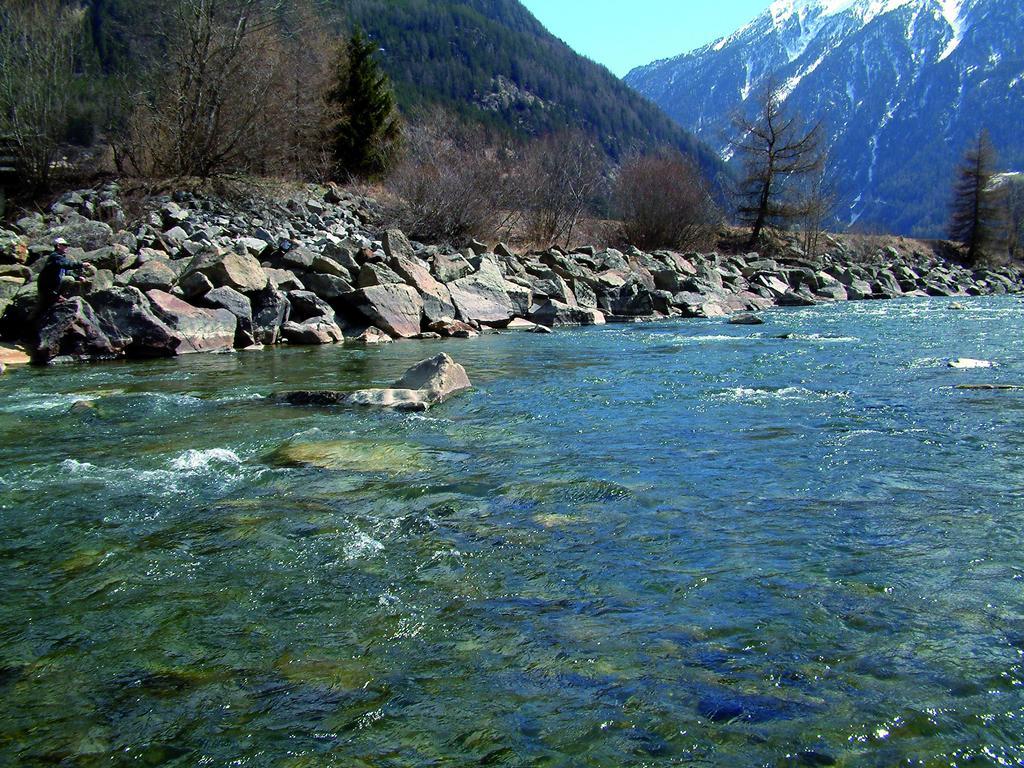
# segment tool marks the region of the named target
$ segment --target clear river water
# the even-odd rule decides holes
[[[0,766],[84,766],[955,766],[1024,765],[1024,392],[961,390],[960,383],[1024,383],[1024,303],[1012,298],[977,298],[957,312],[945,299],[909,299],[768,312],[768,324],[751,328],[695,320],[562,331],[550,336],[503,334],[472,341],[406,342],[379,349],[313,348],[8,372],[0,384]],[[411,363],[445,350],[466,366],[476,389],[424,414],[288,407],[267,396],[282,389],[371,387],[395,380]],[[996,361],[990,370],[952,370],[946,363],[957,356]]]

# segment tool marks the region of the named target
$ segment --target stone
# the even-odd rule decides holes
[[[303,280],[306,290],[329,302],[337,301],[353,290],[353,286],[343,278],[331,274],[309,273]]]
[[[393,339],[385,332],[375,327],[371,326],[351,339],[352,343],[368,346],[392,343]]]
[[[226,309],[205,309],[193,306],[166,292],[154,289],[147,292],[154,314],[178,335],[181,341],[176,350],[176,354],[229,351],[233,350],[238,322],[236,316]]]
[[[305,290],[306,286],[292,271],[283,269],[263,268],[270,282],[271,286],[281,291],[287,292],[293,290]]]
[[[465,369],[446,354],[441,354],[423,361],[410,368],[391,388],[383,389],[360,390],[352,393],[344,400],[347,404],[374,406],[417,411],[427,410],[433,405],[441,403],[456,394],[472,387]]]
[[[339,343],[344,341],[344,336],[340,327],[332,321],[322,318],[313,318],[300,323],[292,321],[283,324],[282,329],[283,336],[289,343],[303,345],[321,345]]]
[[[515,315],[515,307],[504,287],[505,281],[497,265],[492,259],[484,258],[481,262],[481,268],[474,274],[452,282],[448,286],[454,304],[462,320],[491,324],[505,324]]]
[[[741,313],[732,316],[728,322],[733,325],[759,325],[764,324],[765,321],[760,317],[754,314],[748,313]]]
[[[198,272],[194,272],[181,280],[178,285],[185,297],[192,298],[196,298],[204,296],[212,290],[214,290],[214,286],[207,276]]]
[[[253,326],[257,344],[270,346],[279,342],[282,337],[281,333],[284,323],[290,319],[291,306],[285,294],[278,290],[269,287],[263,291],[254,294],[250,297],[253,315]]]
[[[395,229],[389,229],[382,235],[382,243],[384,251],[390,259],[404,259],[409,260],[414,257],[414,252],[411,244],[407,237],[401,230]]]
[[[291,291],[287,295],[291,308],[290,320],[300,323],[312,319],[324,319],[333,323],[335,317],[335,312],[331,306],[315,294],[309,291]]]
[[[428,322],[451,320],[456,318],[456,311],[448,287],[434,278],[427,269],[411,259],[402,257],[394,257],[390,263],[392,270],[403,279],[405,283],[413,287],[420,293],[424,303],[424,316]]]
[[[358,290],[349,294],[347,304],[356,315],[367,324],[381,329],[395,338],[410,338],[418,335],[422,329],[423,300],[415,289],[406,285],[381,285]]]
[[[194,257],[183,273],[183,277],[196,272],[204,274],[215,287],[229,286],[243,293],[260,291],[267,287],[269,281],[259,262],[252,256],[231,251],[225,252],[215,248],[208,248]]]
[[[361,268],[356,279],[357,286],[360,288],[366,288],[374,286],[404,284],[403,278],[397,274],[391,269],[383,264],[367,262]]]
[[[111,340],[104,331],[92,307],[82,298],[76,297],[58,302],[50,307],[40,321],[37,342],[32,354],[32,363],[45,364],[57,358],[70,358],[74,360],[116,357],[121,350],[119,344]]]
[[[535,323],[550,327],[604,324],[605,320],[604,314],[597,310],[587,310],[577,307],[573,307],[556,300],[548,299],[530,314],[529,319]]]
[[[451,256],[439,253],[434,255],[432,266],[433,273],[437,279],[443,283],[449,283],[469,275],[473,270],[468,260],[461,256]]]
[[[128,284],[143,291],[154,289],[168,291],[177,281],[177,275],[171,267],[159,260],[152,260],[147,262],[133,272]]]
[[[309,271],[316,274],[329,275],[342,279],[347,282],[351,282],[352,278],[350,271],[337,261],[324,255],[316,254],[313,259]]]
[[[90,295],[88,300],[98,318],[101,328],[116,348],[122,349],[131,357],[168,357],[176,355],[183,339],[153,313],[149,299],[139,289],[131,287],[114,287]]]
[[[204,305],[212,308],[226,310],[232,314],[237,320],[234,343],[234,347],[243,348],[256,344],[256,335],[253,320],[251,301],[248,297],[227,286],[223,286],[212,290],[205,294],[202,301]]]
[[[88,219],[77,214],[73,214],[65,219],[59,226],[53,227],[41,232],[32,239],[33,243],[50,247],[55,239],[62,238],[66,240],[71,248],[79,248],[85,251],[92,251],[113,244],[114,232],[108,224]]]
[[[31,358],[29,353],[25,347],[19,345],[6,343],[0,343],[0,362],[6,366],[21,365],[27,364],[31,362]]]

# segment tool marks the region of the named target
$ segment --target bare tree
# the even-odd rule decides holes
[[[561,242],[568,246],[585,211],[600,196],[606,181],[606,160],[600,149],[596,147],[591,139],[582,133],[555,134],[538,140],[526,148],[520,172],[523,183],[523,206],[530,237],[538,244],[551,245]]]
[[[801,213],[797,223],[802,232],[804,253],[809,256],[820,256],[821,239],[824,233],[826,221],[831,217],[835,206],[835,192],[825,172],[826,161],[818,172],[805,177],[802,191],[800,193],[797,207]]]
[[[789,194],[792,182],[808,175],[821,173],[824,163],[821,142],[820,122],[808,129],[797,116],[785,112],[783,91],[773,84],[769,84],[758,97],[756,114],[751,118],[741,114],[733,119],[734,136],[731,143],[736,154],[742,159],[744,170],[738,189],[741,201],[738,207],[739,218],[751,227],[751,246],[755,245],[767,225],[787,225],[805,214],[801,204]]]
[[[963,244],[967,249],[968,262],[975,263],[985,256],[1005,255],[1007,251],[1008,227],[1006,217],[1006,189],[1001,185],[994,183],[995,175],[996,155],[987,132],[983,130],[972,143],[958,169],[950,218],[949,233],[950,238]]]
[[[450,115],[439,109],[407,126],[402,158],[388,179],[389,189],[401,199],[393,220],[409,234],[419,239],[440,240],[456,243],[470,236],[486,237],[503,227],[509,227],[515,216],[517,187],[509,178],[512,169],[511,156],[505,148],[491,145],[482,129],[462,126]]]
[[[28,187],[40,190],[48,185],[61,142],[66,132],[75,76],[76,60],[80,51],[86,11],[79,7],[54,0],[5,0],[0,6],[0,133],[13,149],[19,172]]]
[[[155,64],[150,77],[136,97],[134,114],[125,137],[116,147],[119,166],[145,175],[207,177],[226,171],[276,172],[284,165],[302,166],[298,154],[302,143],[310,140],[313,105],[321,103],[325,57],[318,59],[302,24],[279,0],[177,0],[162,13],[159,22],[164,60]],[[311,68],[303,91],[301,81],[304,63]],[[312,26],[316,17],[307,9],[304,23]],[[293,23],[290,30],[281,28],[281,16]]]
[[[657,155],[639,156],[626,161],[620,169],[614,185],[614,199],[623,222],[622,231],[626,242],[644,249],[673,248],[684,250],[699,250],[711,244],[721,221],[721,215],[712,199],[704,176],[693,162],[677,152],[668,152]]]

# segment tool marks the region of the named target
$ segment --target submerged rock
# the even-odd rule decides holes
[[[760,317],[754,314],[748,313],[741,313],[731,317],[728,322],[733,325],[759,325],[764,324],[765,321]]]
[[[308,467],[336,471],[377,472],[394,472],[420,469],[425,466],[423,452],[414,446],[399,444],[386,444],[375,441],[347,440],[335,440],[323,442],[290,442],[281,446],[266,457],[267,461],[275,466],[288,467]]]

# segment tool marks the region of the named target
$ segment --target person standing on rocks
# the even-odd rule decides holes
[[[85,264],[73,260],[67,253],[69,244],[64,238],[58,238],[53,242],[54,250],[47,260],[39,274],[38,279],[39,307],[38,316],[42,317],[49,308],[63,299],[61,293],[64,276],[74,273],[80,277],[84,270]]]

